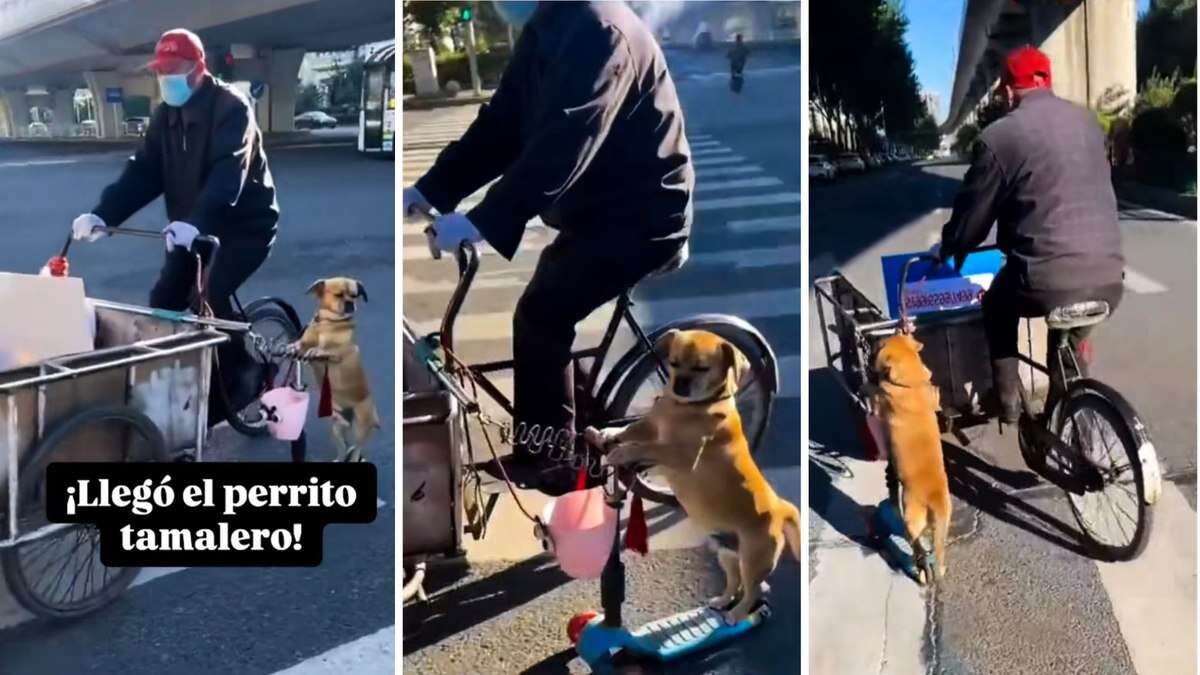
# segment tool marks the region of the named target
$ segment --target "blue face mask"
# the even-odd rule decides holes
[[[178,107],[185,105],[195,91],[188,83],[188,73],[179,75],[161,75],[157,77],[163,101],[171,106]]]
[[[538,1],[510,0],[495,0],[493,4],[497,12],[504,21],[516,27],[524,25],[532,16],[536,10],[538,5]]]

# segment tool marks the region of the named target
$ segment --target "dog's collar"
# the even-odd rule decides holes
[[[323,316],[319,311],[314,316],[314,322],[332,323],[347,322],[353,321],[354,317],[353,315],[344,315],[338,318],[332,318]]]

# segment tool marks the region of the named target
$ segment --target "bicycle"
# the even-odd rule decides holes
[[[1086,548],[1099,560],[1122,561],[1136,558],[1145,547],[1152,522],[1151,507],[1161,494],[1161,471],[1147,425],[1117,390],[1085,375],[1070,340],[1070,332],[1092,327],[1106,320],[1111,312],[1107,302],[1091,300],[1055,308],[1044,318],[1048,327],[1061,337],[1055,345],[1055,364],[1043,364],[1022,353],[1017,357],[1032,370],[1048,377],[1057,364],[1062,391],[1052,390],[1039,409],[1032,377],[1020,387],[1022,412],[1017,425],[1019,450],[1029,469],[1065,492]],[[878,378],[869,365],[881,342],[899,331],[913,332],[923,344],[938,346],[922,353],[941,393],[940,419],[946,430],[994,421],[996,412],[980,408],[977,392],[992,389],[981,314],[977,306],[908,317],[905,291],[912,266],[917,263],[940,264],[933,256],[917,255],[905,262],[899,286],[900,318],[890,319],[840,273],[816,280],[817,307],[828,364],[839,374],[839,382],[851,396],[866,439],[873,438],[865,417],[871,413],[866,388]],[[1112,516],[1125,515],[1133,527],[1118,527],[1119,535],[1107,531],[1088,515],[1103,501]],[[899,484],[889,461],[887,476],[889,499],[899,506]],[[1033,354],[1033,330],[1027,330],[1027,350]],[[1123,494],[1129,511],[1111,504]],[[826,323],[826,303],[834,312],[834,323]],[[831,333],[838,343],[838,350],[831,349]]]
[[[598,346],[571,351],[576,387],[576,420],[574,429],[544,429],[506,426],[488,418],[479,402],[479,390],[510,416],[515,412],[511,401],[488,376],[514,368],[512,359],[467,365],[454,355],[454,326],[481,262],[475,245],[465,241],[456,252],[459,278],[437,332],[420,338],[407,317],[402,318],[405,340],[420,347],[420,359],[460,404],[462,416],[475,415],[484,426],[500,427],[503,440],[530,445],[535,452],[546,448],[552,460],[568,461],[577,470],[588,466],[587,458],[575,452],[576,441],[587,427],[601,428],[627,425],[643,417],[667,381],[666,350],[660,339],[670,330],[706,330],[721,336],[745,355],[752,366],[738,388],[736,398],[752,451],[756,452],[763,439],[778,387],[777,359],[763,335],[746,321],[726,314],[700,314],[679,319],[645,332],[633,312],[632,287],[621,294]],[[650,469],[637,474],[629,488],[633,493],[653,502],[678,507],[678,502],[663,480]],[[628,327],[636,340],[634,346],[617,358],[605,372],[620,327]],[[682,256],[650,276],[662,276],[680,268],[685,260]],[[440,253],[430,240],[431,256],[441,258]],[[582,361],[590,359],[592,363],[586,368]]]

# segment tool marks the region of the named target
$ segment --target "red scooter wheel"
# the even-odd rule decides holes
[[[591,611],[580,613],[572,617],[568,623],[567,628],[567,636],[572,644],[577,644],[584,628],[596,617],[600,615],[597,612]]]

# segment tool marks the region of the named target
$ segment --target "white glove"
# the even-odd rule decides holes
[[[406,221],[422,213],[429,214],[434,208],[428,201],[415,187],[403,188],[402,195],[402,209],[403,219]]]
[[[482,236],[465,214],[455,213],[436,218],[432,225],[435,232],[437,247],[443,251],[452,252],[456,251],[463,241],[474,242],[482,241]]]
[[[79,215],[72,223],[72,238],[75,240],[86,240],[89,242],[94,242],[105,236],[101,229],[106,227],[105,223],[100,217],[90,213]]]
[[[165,235],[165,243],[167,252],[172,252],[176,246],[180,246],[186,250],[190,250],[195,239],[200,234],[198,229],[190,224],[180,221],[173,221],[162,231]]]

